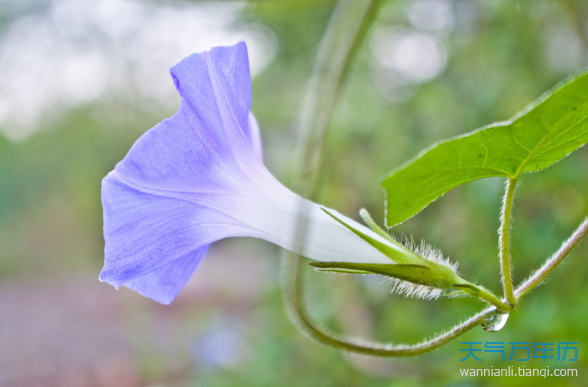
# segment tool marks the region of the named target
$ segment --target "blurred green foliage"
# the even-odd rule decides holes
[[[512,116],[565,77],[585,66],[588,53],[588,4],[582,0],[485,1],[449,0],[453,23],[441,32],[417,31],[408,18],[412,0],[388,0],[372,29],[392,27],[436,36],[446,51],[446,64],[439,75],[430,80],[401,85],[402,95],[395,99],[381,91],[378,70],[374,66],[372,34],[360,50],[342,92],[327,145],[327,160],[321,191],[322,203],[356,219],[360,208],[365,207],[383,225],[384,201],[378,179],[433,143]],[[173,111],[144,108],[130,102],[105,99],[86,107],[63,112],[35,135],[17,144],[0,137],[0,281],[41,281],[85,275],[96,279],[102,262],[100,180],[123,156],[137,137]],[[492,386],[580,386],[588,367],[586,327],[588,319],[588,263],[584,258],[588,250],[586,241],[554,272],[550,281],[530,294],[511,316],[504,330],[491,334],[477,328],[463,336],[460,341],[579,341],[579,360],[565,365],[579,370],[580,378],[462,378],[458,369],[520,366],[517,362],[504,363],[497,354],[484,354],[484,362],[459,361],[463,356],[458,340],[430,354],[414,358],[382,360],[352,357],[304,338],[287,319],[276,284],[251,306],[244,324],[248,355],[235,366],[205,371],[196,365],[189,386]],[[319,42],[334,3],[330,1],[270,1],[250,3],[242,13],[242,21],[259,23],[273,30],[279,46],[275,60],[253,83],[253,110],[260,123],[267,167],[285,184],[290,182],[294,157],[296,119]],[[390,294],[377,278],[314,273],[309,274],[311,307],[316,316],[334,329],[380,340],[413,343],[451,326],[483,306],[474,299],[413,300]],[[459,274],[500,293],[497,232],[503,179],[488,179],[470,183],[448,193],[413,218],[391,230],[396,235],[411,235],[435,245],[454,261],[460,261]],[[515,200],[512,247],[515,285],[544,261],[588,214],[588,153],[582,149],[543,172],[522,176]],[[549,54],[549,42],[562,31],[578,40],[581,60],[557,64]],[[527,367],[560,366],[555,362],[529,361]],[[214,306],[194,313],[201,319],[214,311]]]

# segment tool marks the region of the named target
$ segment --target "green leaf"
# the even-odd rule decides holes
[[[441,141],[426,149],[414,158],[381,178],[381,184],[385,191],[387,204],[386,225],[390,227],[400,223],[413,216],[434,200],[455,187],[474,180],[491,177],[517,178],[521,173],[541,170],[553,164],[588,142],[588,72],[563,81],[509,121],[496,123],[464,135]]]

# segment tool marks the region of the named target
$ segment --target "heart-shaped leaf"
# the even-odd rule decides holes
[[[509,121],[496,123],[464,135],[441,141],[426,149],[414,158],[383,177],[381,182],[386,194],[386,225],[390,227],[406,220],[419,212],[430,203],[448,191],[462,184],[475,180],[490,177],[517,178],[521,173],[541,170],[553,164],[588,142],[588,72],[563,81]]]

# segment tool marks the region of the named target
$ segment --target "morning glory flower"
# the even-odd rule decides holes
[[[204,256],[210,244],[226,237],[251,237],[260,238],[317,261],[368,264],[393,264],[389,250],[398,256],[416,256],[412,252],[333,210],[326,209],[295,194],[276,180],[263,164],[261,140],[257,123],[250,111],[251,94],[247,50],[244,41],[229,47],[216,47],[207,52],[193,54],[171,68],[171,75],[181,98],[181,105],[178,112],[146,132],[132,147],[124,159],[102,180],[102,199],[104,218],[105,264],[99,279],[118,287],[124,285],[163,304],[171,302],[186,283]],[[296,243],[296,225],[301,209],[307,228],[305,244]],[[373,241],[379,243],[380,248],[373,248]]]

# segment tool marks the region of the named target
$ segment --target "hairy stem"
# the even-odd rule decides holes
[[[503,201],[501,225],[499,232],[500,233],[499,242],[500,254],[501,274],[505,297],[508,303],[514,307],[517,302],[514,292],[512,280],[511,268],[510,245],[510,228],[512,207],[517,178],[512,178],[508,180],[507,179],[505,195]]]
[[[379,10],[382,0],[340,0],[335,8],[319,46],[316,60],[301,111],[299,125],[299,148],[300,162],[297,173],[298,177],[297,185],[301,195],[311,200],[315,198],[319,186],[318,182],[322,166],[323,151],[333,110],[336,103],[339,90],[347,72],[351,59],[357,50]]]
[[[308,336],[322,343],[333,347],[351,352],[380,357],[404,357],[417,355],[429,352],[445,344],[480,324],[494,312],[496,308],[489,308],[482,311],[447,331],[436,335],[432,338],[416,344],[377,343],[363,340],[356,338],[344,337],[314,323],[310,317],[307,310],[303,305],[304,292],[303,290],[304,272],[300,270],[300,258],[289,252],[284,259],[282,283],[284,294],[288,295],[285,299],[290,316]]]
[[[296,266],[300,264],[299,258],[291,255],[284,259],[285,266],[283,282],[284,292],[292,296],[286,299],[291,317],[303,330],[309,336],[325,344],[347,351],[382,357],[403,357],[417,355],[431,351],[447,343],[483,322],[497,310],[502,311],[499,305],[508,306],[491,294],[487,301],[497,306],[482,311],[447,331],[437,335],[430,339],[417,344],[405,345],[383,344],[368,342],[353,338],[344,338],[315,325],[311,320],[306,309],[302,307],[300,297],[304,297],[304,293],[300,285],[303,280],[303,274]],[[516,289],[515,293],[519,300],[541,283],[569,254],[588,234],[588,219],[586,219],[554,255],[538,270]],[[484,299],[488,296],[483,294],[478,297]]]
[[[541,268],[536,271],[525,281],[517,288],[515,294],[519,299],[526,295],[533,289],[542,283],[546,278],[569,254],[583,239],[588,233],[588,218],[583,221],[583,222],[574,232],[570,238],[562,244],[561,248],[546,261]]]

